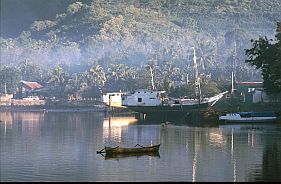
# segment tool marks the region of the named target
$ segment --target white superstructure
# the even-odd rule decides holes
[[[136,90],[136,91],[130,94],[126,93],[128,94],[123,95],[122,100],[122,105],[127,106],[157,106],[162,104],[161,95],[163,93],[165,93],[165,91],[161,91],[144,89],[139,89],[141,90]]]
[[[126,94],[122,92],[114,92],[112,93],[105,93],[102,95],[103,101],[103,102],[112,107],[121,107],[122,105],[122,95]]]
[[[188,106],[200,104],[214,103],[210,106],[213,106],[219,99],[223,97],[223,95],[227,93],[227,91],[219,94],[215,96],[209,98],[197,99],[177,98],[173,98],[169,97],[169,98],[165,97],[165,91],[161,91],[144,89],[140,89],[135,91],[130,94],[129,93],[125,94],[122,95],[122,105],[125,106],[148,106],[175,105],[180,105],[184,106],[188,105]]]

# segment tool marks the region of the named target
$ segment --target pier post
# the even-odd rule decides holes
[[[144,121],[142,120],[146,120],[145,119],[146,114],[142,113],[138,113],[138,119]]]

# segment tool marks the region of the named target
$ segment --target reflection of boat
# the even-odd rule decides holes
[[[131,157],[136,157],[147,156],[160,157],[160,155],[158,151],[154,152],[140,152],[124,153],[110,154],[106,154],[105,156],[105,160],[113,159],[117,159]]]
[[[123,117],[109,117],[104,119],[103,125],[104,129],[106,127],[119,127],[131,125],[137,123],[137,119],[134,118],[136,117],[129,117],[131,116],[125,117],[121,116]]]
[[[277,120],[277,117],[274,112],[268,111],[270,112],[243,112],[233,113],[229,113],[223,116],[219,116],[219,120],[223,120],[229,122],[262,122],[273,121]]]

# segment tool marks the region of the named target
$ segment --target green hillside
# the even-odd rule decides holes
[[[157,78],[157,71],[160,75],[166,66],[167,71],[173,68],[180,73],[170,80],[186,80],[181,77],[189,73],[190,79],[194,78],[194,69],[193,48],[195,48],[199,72],[214,80],[226,79],[230,81],[231,71],[235,72],[236,80],[261,80],[260,72],[256,70],[251,66],[245,63],[245,49],[252,47],[251,39],[256,39],[260,36],[266,36],[270,38],[274,38],[277,22],[281,20],[281,0],[275,0],[157,0],[153,1],[145,0],[125,0],[121,1],[115,0],[103,0],[85,1],[72,2],[68,5],[60,5],[58,14],[51,16],[56,18],[35,21],[16,38],[1,38],[1,66],[15,66],[26,60],[36,64],[51,67],[59,65],[72,74],[82,72],[93,66],[100,65],[105,71],[109,71],[111,64],[123,64],[135,70],[148,65],[152,66]]]

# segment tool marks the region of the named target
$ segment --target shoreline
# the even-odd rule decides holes
[[[106,111],[106,107],[96,106],[91,107],[87,106],[12,106],[14,107],[8,106],[0,107],[0,112],[85,112],[89,111],[102,112]]]
[[[102,105],[96,105],[92,106],[0,106],[0,112],[102,112],[106,114],[112,115],[125,114],[134,114],[134,112],[127,109],[121,108],[110,108],[106,106]]]

